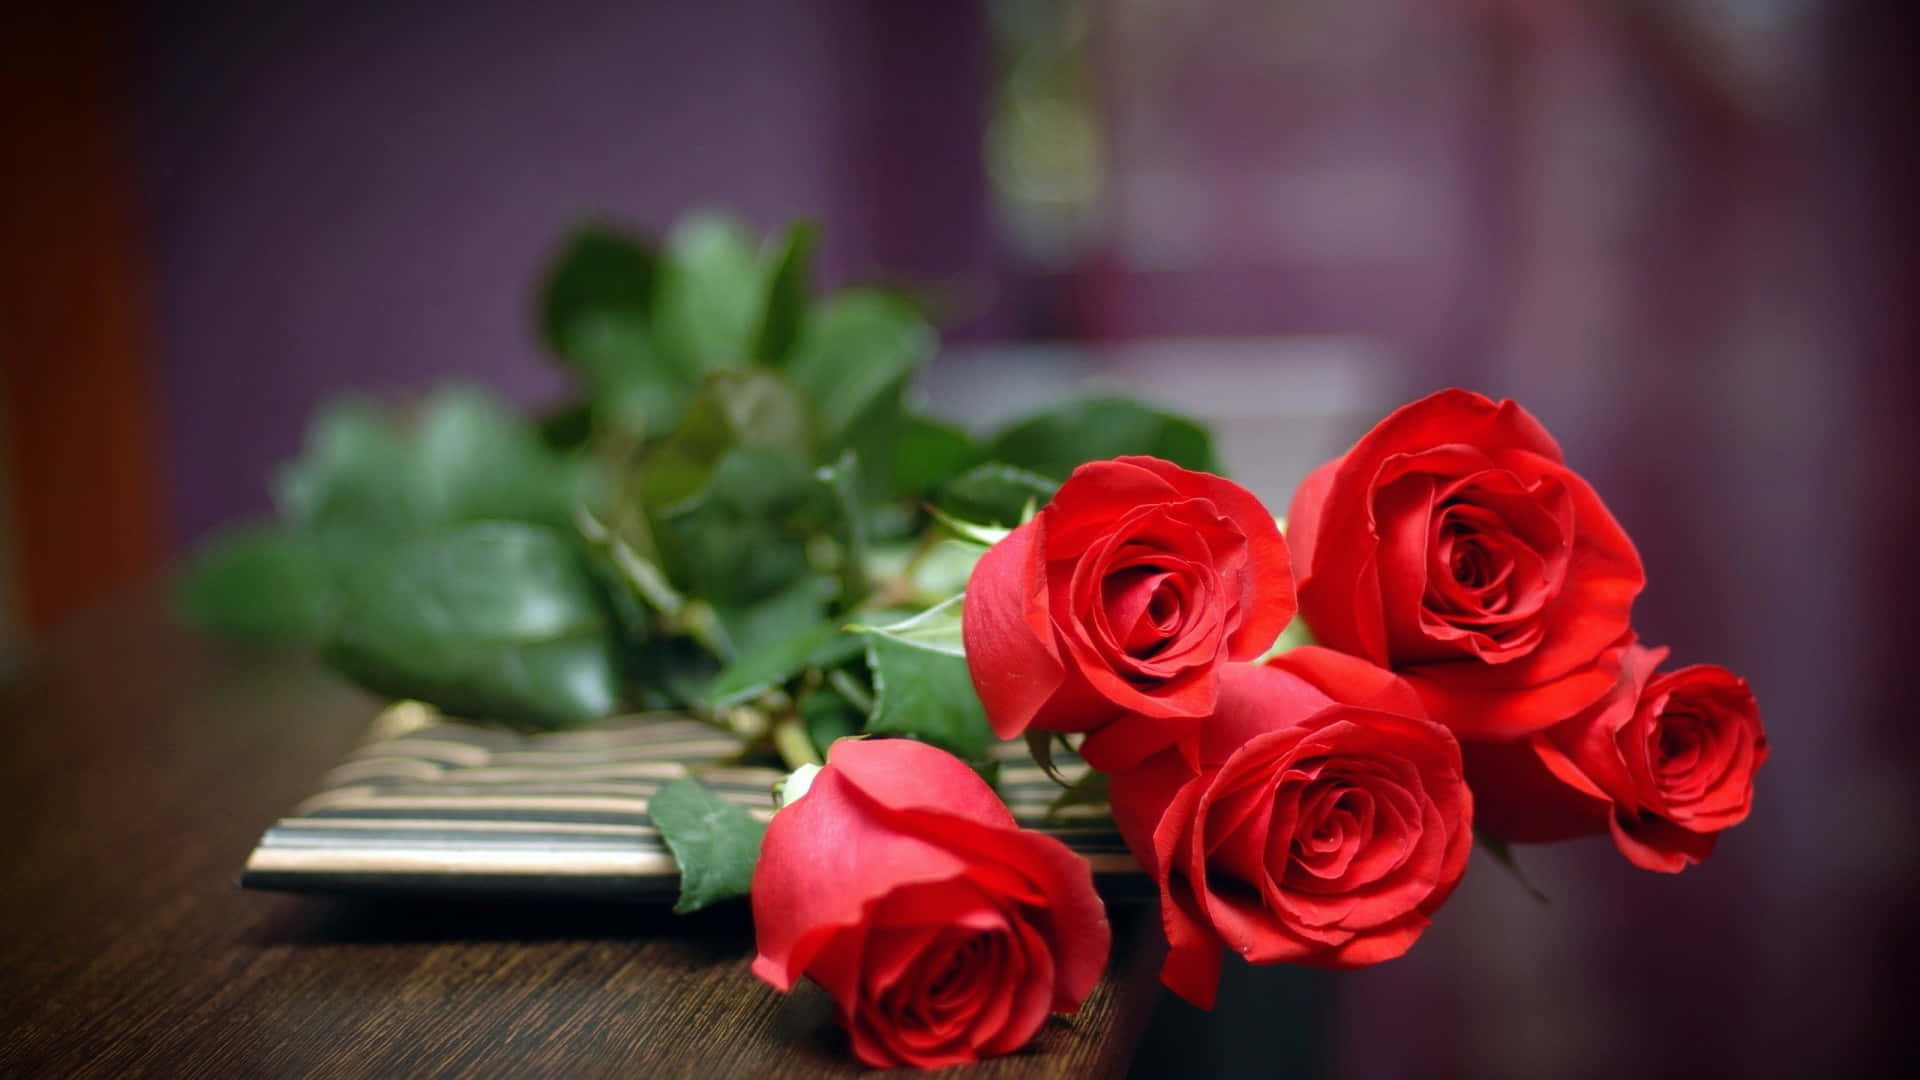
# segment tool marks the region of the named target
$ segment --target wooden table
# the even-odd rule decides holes
[[[329,677],[299,653],[235,654],[178,625],[157,589],[62,629],[0,692],[0,710],[13,743],[0,765],[0,827],[5,853],[0,895],[0,1075],[430,1075],[434,1074],[817,1077],[858,1072],[822,994],[809,986],[785,998],[748,975],[752,932],[743,904],[683,919],[652,906],[361,901],[246,892],[232,882],[255,838],[353,745],[378,703]],[[1116,910],[1116,963],[1078,1016],[1052,1019],[1030,1051],[975,1069],[978,1076],[1098,1076],[1179,1060],[1214,1020],[1155,991],[1154,919],[1152,909]]]

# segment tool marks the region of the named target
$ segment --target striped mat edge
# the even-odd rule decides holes
[[[238,884],[249,888],[304,892],[652,899],[672,897],[678,886],[678,869],[647,813],[647,799],[664,783],[689,774],[761,819],[771,818],[777,768],[731,764],[742,744],[726,732],[682,714],[651,714],[617,718],[581,731],[531,734],[440,721],[431,714],[401,706],[380,715],[363,743],[323,777],[319,789],[266,831],[247,860]],[[1019,823],[1056,837],[1087,859],[1102,884],[1121,886],[1141,876],[1104,807],[1070,807],[1049,816],[1046,809],[1061,789],[1014,743],[1001,746],[1000,791]],[[1084,773],[1085,765],[1068,756],[1056,763],[1069,781]]]

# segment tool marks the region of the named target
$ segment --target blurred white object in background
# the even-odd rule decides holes
[[[1364,338],[1328,336],[1231,339],[1172,339],[1103,344],[1003,344],[947,347],[925,375],[920,390],[931,412],[978,429],[998,425],[1072,395],[1106,392],[1136,396],[1209,426],[1225,470],[1282,515],[1296,485],[1312,467],[1339,454],[1393,405],[1390,356],[1382,345]]]

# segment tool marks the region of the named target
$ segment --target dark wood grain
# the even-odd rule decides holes
[[[784,998],[748,975],[752,930],[740,905],[682,919],[655,905],[330,900],[241,891],[232,882],[255,838],[355,742],[378,703],[326,677],[298,654],[232,654],[178,626],[155,595],[144,595],[64,629],[0,694],[11,749],[0,761],[0,1075],[451,1075],[456,1074],[804,1077],[858,1073],[821,994],[808,988]],[[1079,1015],[1052,1020],[1029,1051],[975,1069],[976,1076],[1096,1076],[1123,1072],[1153,1001],[1140,936],[1152,930],[1150,913],[1116,911],[1119,961]]]

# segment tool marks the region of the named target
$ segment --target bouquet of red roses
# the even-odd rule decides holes
[[[1081,466],[1048,504],[986,551],[968,581],[963,622],[967,667],[996,733],[1044,748],[1058,738],[1104,774],[1113,814],[1133,852],[1158,886],[1168,950],[1161,979],[1189,1002],[1211,1007],[1225,948],[1249,961],[1354,968],[1397,957],[1414,944],[1461,877],[1476,831],[1495,847],[1609,832],[1625,857],[1644,868],[1676,872],[1708,856],[1720,831],[1744,819],[1767,744],[1745,681],[1713,665],[1657,672],[1667,653],[1634,638],[1630,608],[1645,579],[1632,543],[1539,424],[1517,405],[1451,389],[1401,408],[1299,487],[1284,531],[1256,498],[1227,480],[1145,456]],[[972,775],[912,744],[841,743],[806,797],[774,820],[754,882],[761,974],[783,988],[804,970],[832,991],[864,1061],[933,1064],[1001,1051],[1008,1022],[1031,1035],[1046,999],[1071,1008],[1091,987],[1087,957],[1105,947],[1086,873],[1061,886],[1057,845],[1016,832]],[[894,913],[957,905],[938,945],[901,960]],[[859,880],[862,903],[822,912],[802,901]],[[1030,1008],[977,1027],[1009,991]],[[997,843],[951,844],[948,832],[999,830]]]
[[[1300,483],[1284,519],[1220,473],[1204,428],[1139,402],[1110,397],[1055,406],[982,437],[919,412],[907,391],[933,336],[908,303],[876,292],[809,296],[807,229],[757,249],[736,225],[696,218],[657,249],[615,230],[583,231],[549,274],[540,317],[547,344],[581,381],[581,397],[533,428],[471,391],[432,398],[410,422],[361,404],[326,413],[280,484],[280,519],[232,533],[202,556],[187,589],[189,608],[226,630],[306,635],[349,678],[468,720],[551,729],[637,709],[671,709],[710,720],[791,769],[769,825],[686,778],[661,789],[648,810],[681,867],[681,910],[750,892],[760,977],[784,991],[805,976],[827,989],[861,1061],[931,1067],[1012,1052],[1028,1043],[1051,1013],[1077,1009],[1105,969],[1110,931],[1088,862],[1057,839],[1020,827],[993,786],[997,744],[1019,739],[1048,772],[1069,752],[1089,766],[1060,804],[1103,804],[1159,896],[1168,988],[1209,1007],[1228,950],[1249,962],[1355,968],[1398,957],[1416,942],[1460,879],[1472,849],[1605,833],[1636,866],[1676,872],[1708,856],[1720,832],[1744,819],[1767,744],[1745,681],[1713,665],[1661,670],[1668,653],[1635,638],[1631,609],[1645,576],[1632,542],[1540,424],[1516,404],[1449,389],[1402,407]]]

